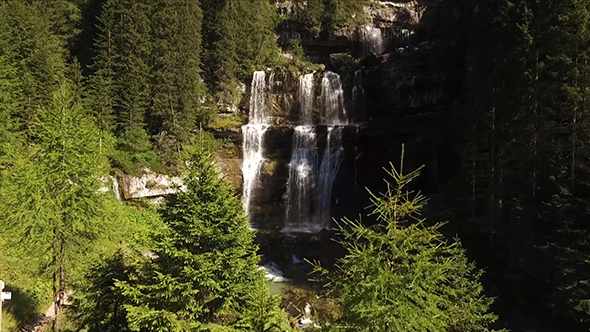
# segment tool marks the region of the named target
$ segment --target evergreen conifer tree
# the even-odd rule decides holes
[[[152,134],[158,135],[157,146],[160,159],[168,166],[176,165],[180,158],[180,153],[183,145],[188,143],[191,135],[191,131],[198,127],[197,125],[206,121],[208,116],[202,103],[205,94],[204,85],[200,76],[200,70],[202,12],[198,1],[194,0],[179,1],[173,0],[160,0],[155,2],[153,10],[152,23],[153,47],[151,67],[153,71],[152,82],[152,105],[149,116]]]
[[[331,273],[316,265],[317,270],[326,274],[337,300],[343,308],[343,316],[335,323],[348,331],[488,331],[488,326],[497,318],[487,311],[492,301],[483,295],[483,287],[479,281],[482,272],[469,263],[459,242],[448,243],[439,231],[440,225],[426,226],[419,215],[427,200],[418,193],[407,191],[406,186],[419,175],[419,169],[403,175],[403,154],[399,172],[393,167],[387,172],[393,182],[386,180],[387,188],[383,194],[372,194],[373,213],[381,223],[371,227],[365,226],[359,221],[343,220],[339,231],[342,237],[339,241],[349,253],[337,263],[337,272]]]
[[[163,212],[163,219],[169,230],[158,237],[158,243],[154,249],[155,257],[134,280],[116,284],[132,304],[125,306],[129,328],[135,331],[185,331],[195,329],[213,329],[222,327],[258,331],[283,331],[288,328],[287,316],[278,306],[278,301],[269,295],[263,274],[257,267],[259,260],[247,219],[241,209],[241,204],[215,170],[210,154],[198,151],[192,158],[183,182],[185,188],[169,200]]]
[[[137,274],[136,268],[138,259],[133,259],[131,256],[120,249],[111,257],[99,262],[91,267],[85,277],[85,285],[79,289],[75,295],[70,308],[68,308],[68,312],[77,325],[86,329],[90,332],[114,332],[129,331],[127,324],[126,311],[123,305],[130,304],[126,297],[118,291],[115,285],[116,282],[128,282],[132,276]]]
[[[268,1],[262,0],[236,1],[224,0],[202,0],[203,18],[203,75],[212,92],[216,94],[219,101],[235,104],[238,97],[238,81],[243,80],[251,74],[257,67],[274,62],[278,54],[274,33],[277,22],[276,11]]]
[[[89,99],[102,131],[113,127],[117,140],[118,153],[114,155],[114,161],[117,166],[127,169],[143,165],[152,165],[156,163],[156,159],[149,136],[146,130],[146,112],[150,105],[150,85],[151,69],[149,65],[152,50],[150,17],[152,12],[151,1],[107,0],[102,7],[95,62],[93,66],[94,74],[89,81],[90,85]]]
[[[35,3],[30,4],[22,0],[11,0],[0,2],[0,37],[4,49],[0,52],[5,54],[5,59],[16,71],[23,99],[15,99],[19,104],[17,115],[24,120],[23,125],[29,126],[40,106],[45,105],[51,101],[53,92],[57,90],[60,81],[64,76],[66,70],[64,40],[55,34],[54,27],[47,14],[41,10],[42,5]]]
[[[18,80],[16,76],[17,70],[9,64],[8,57],[4,54],[0,53],[0,173],[8,162],[10,164],[10,157],[11,147],[15,145],[17,137],[17,121],[15,116],[18,110],[18,101],[21,100]],[[1,40],[0,42],[0,49],[4,49]]]
[[[363,22],[363,8],[370,3],[366,0],[294,0],[295,12],[294,18],[307,29],[312,33],[317,34],[321,31],[331,31],[344,26],[353,26],[357,22]]]
[[[106,160],[104,155],[100,153],[97,130],[90,115],[82,108],[78,97],[73,94],[69,83],[65,82],[54,94],[53,102],[46,108],[39,110],[31,132],[35,142],[27,159],[17,165],[5,180],[0,191],[0,201],[5,230],[10,236],[13,246],[20,249],[46,266],[53,280],[55,310],[59,313],[65,298],[68,276],[68,270],[83,251],[89,246],[99,233],[102,225],[100,218],[104,209],[102,195],[98,190],[103,184],[98,179],[106,173]]]

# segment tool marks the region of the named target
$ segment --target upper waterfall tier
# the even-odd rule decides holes
[[[314,90],[314,74],[312,73],[301,76],[299,80],[299,96],[298,96],[300,108],[300,120],[301,124],[305,125],[309,125],[313,124],[313,112]]]
[[[250,103],[249,124],[265,124],[267,120],[266,105],[267,94],[266,73],[263,71],[256,71],[253,75],[252,81]]]
[[[363,57],[371,53],[382,54],[385,50],[385,43],[384,39],[383,34],[380,28],[368,25],[360,29],[359,33],[360,41],[363,47]]]
[[[340,77],[341,76],[330,71],[324,73],[322,80],[322,98],[324,102],[324,112],[322,118],[322,124],[334,126],[339,125],[346,125],[348,122],[346,111],[344,104],[344,93]]]

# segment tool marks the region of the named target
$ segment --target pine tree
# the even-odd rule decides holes
[[[219,326],[254,328],[259,331],[284,331],[288,325],[285,314],[277,307],[278,301],[269,295],[263,274],[256,268],[259,260],[247,219],[241,209],[241,204],[220,177],[215,169],[210,155],[199,151],[192,158],[183,182],[186,188],[170,199],[163,211],[163,219],[169,230],[159,237],[154,260],[148,264],[135,281],[117,283],[123,294],[133,303],[126,306],[128,324],[132,331],[182,331]]]
[[[237,85],[240,80],[245,80],[257,67],[274,62],[278,54],[274,33],[277,22],[276,11],[268,1],[262,0],[237,1],[221,0],[202,0],[203,16],[203,75],[211,91],[217,95],[217,99],[223,103],[236,104],[239,97]]]
[[[126,315],[128,315],[123,305],[130,304],[125,296],[116,290],[115,282],[128,282],[132,276],[137,275],[136,267],[138,263],[139,259],[131,256],[120,249],[111,257],[99,262],[91,267],[85,277],[85,285],[77,290],[71,305],[68,309],[69,314],[79,327],[85,328],[90,332],[100,332],[107,331],[109,332],[128,331]]]
[[[151,93],[153,99],[149,117],[152,134],[158,135],[158,153],[161,160],[168,166],[175,166],[179,160],[182,147],[189,142],[191,131],[207,121],[208,116],[201,102],[205,96],[204,85],[200,76],[201,34],[202,12],[198,1],[191,1],[159,0],[154,5],[154,14],[152,18],[153,49],[152,56],[153,61],[151,65],[153,72]]]
[[[304,27],[311,32],[317,35],[321,31],[332,31],[345,26],[353,26],[358,23],[363,22],[364,14],[362,9],[370,3],[366,0],[295,0],[295,14],[294,19],[300,23]]]
[[[117,49],[115,44],[114,27],[116,23],[116,18],[113,5],[105,3],[102,8],[102,11],[98,19],[98,24],[99,36],[96,42],[95,46],[97,53],[93,60],[92,68],[94,71],[86,83],[88,90],[86,98],[88,104],[91,108],[96,119],[99,129],[103,131],[112,131],[115,129],[114,106],[114,93],[113,80],[115,76],[115,65]]]
[[[51,101],[53,92],[57,90],[60,80],[64,77],[66,69],[64,43],[62,39],[54,33],[54,27],[46,14],[37,3],[29,4],[21,0],[11,0],[0,3],[0,37],[5,48],[2,52],[9,55],[5,60],[16,70],[19,84],[22,92],[22,99],[18,100],[19,104],[17,115],[25,120],[23,125],[29,126],[39,107]]]
[[[587,198],[588,140],[587,88],[588,6],[587,1],[527,1],[483,0],[472,2],[458,0],[453,2],[455,10],[467,8],[465,26],[457,25],[466,36],[467,54],[466,101],[462,112],[458,112],[454,120],[463,131],[457,131],[464,162],[462,175],[440,197],[447,197],[453,206],[437,202],[452,217],[460,220],[464,237],[487,239],[478,244],[485,252],[485,265],[499,266],[506,271],[526,276],[525,284],[542,283],[550,287],[539,300],[536,289],[512,285],[516,291],[504,292],[499,298],[511,298],[550,309],[556,317],[569,317],[578,320],[587,319],[575,308],[589,291],[587,283],[588,266],[582,262],[588,259],[588,230],[585,221],[590,211]],[[542,265],[529,263],[540,257],[551,257],[551,263]]]
[[[328,276],[329,286],[343,309],[343,316],[335,324],[348,331],[488,331],[489,324],[496,320],[496,316],[488,312],[492,300],[483,295],[483,287],[479,281],[482,274],[466,257],[465,252],[458,241],[448,243],[438,229],[443,225],[426,226],[419,215],[427,200],[422,195],[406,190],[406,186],[419,175],[419,169],[403,175],[403,153],[399,172],[393,167],[387,172],[393,183],[386,179],[387,189],[381,194],[371,193],[373,206],[372,214],[376,215],[380,223],[374,226],[365,226],[359,221],[343,220],[339,228],[340,242],[347,251],[347,255],[338,261],[336,272],[331,273],[316,265],[317,270]]]
[[[17,102],[21,100],[19,84],[16,74],[17,72],[15,68],[9,64],[7,55],[0,53],[0,172],[5,168],[6,163],[10,163],[10,153],[17,140],[17,120],[15,116],[17,114],[19,103]],[[2,44],[0,40],[0,49],[5,49]]]
[[[94,66],[94,74],[90,81],[90,93],[89,100],[99,121],[100,128],[104,130],[114,127],[114,132],[117,138],[118,153],[114,157],[115,165],[129,170],[139,166],[152,165],[157,162],[146,127],[146,112],[150,105],[150,84],[151,70],[149,64],[152,49],[150,35],[151,31],[150,24],[151,7],[149,1],[109,0],[103,4],[100,19],[100,30]]]
[[[98,178],[106,173],[106,158],[100,151],[97,132],[92,118],[81,106],[79,98],[72,94],[72,87],[65,81],[54,95],[53,101],[49,107],[40,109],[31,131],[35,143],[27,160],[17,165],[4,182],[0,194],[5,231],[11,235],[12,245],[30,254],[24,257],[35,257],[47,266],[53,281],[54,300],[56,312],[60,312],[65,298],[68,276],[68,269],[75,264],[76,258],[89,246],[99,233],[102,225],[100,218],[104,208],[102,196],[97,190],[103,185]],[[33,251],[38,255],[30,255]]]

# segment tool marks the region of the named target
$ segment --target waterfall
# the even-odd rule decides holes
[[[342,127],[348,123],[346,111],[344,104],[344,94],[341,81],[339,75],[329,71],[324,74],[322,81],[322,94],[324,101],[325,116],[324,120],[324,124],[328,125],[327,132],[326,146],[321,161],[319,173],[319,182],[318,189],[319,193],[318,214],[319,221],[323,228],[329,228],[331,220],[331,210],[332,192],[333,184],[341,164],[343,155],[342,140]]]
[[[285,230],[304,232],[312,232],[319,231],[316,220],[317,193],[316,186],[318,175],[318,160],[317,137],[313,123],[314,73],[299,77],[299,92],[298,99],[300,107],[299,117],[302,124],[295,128],[293,140],[291,160],[289,164],[289,177],[287,187],[287,208]]]
[[[339,75],[332,72],[325,72],[322,78],[321,95],[322,106],[321,122],[320,126],[326,126],[326,144],[320,161],[317,127],[313,124],[314,74],[308,74],[299,78],[299,85],[300,125],[295,128],[293,139],[291,160],[289,166],[289,178],[287,186],[287,208],[285,232],[317,232],[324,228],[329,228],[331,220],[331,196],[333,184],[340,167],[343,155],[342,142],[342,127],[348,123],[344,106],[344,93]]]
[[[332,72],[328,71],[324,73],[322,80],[322,97],[324,104],[324,112],[322,120],[322,124],[331,125],[347,125],[346,111],[344,107],[344,94],[341,82],[340,76]]]
[[[364,89],[362,85],[362,72],[361,70],[357,70],[354,75],[353,87],[352,94],[353,104],[355,108],[355,112],[357,112],[363,109],[364,107],[364,101],[365,93]]]
[[[266,112],[266,96],[267,98],[266,76],[264,71],[255,71],[253,77],[251,87],[249,123],[242,127],[243,137],[243,161],[242,166],[243,180],[243,206],[247,215],[250,211],[250,207],[253,191],[257,184],[260,170],[264,161],[264,147],[263,143],[264,135],[269,127],[268,118]]]
[[[407,29],[400,29],[393,27],[385,31],[385,35],[384,37],[388,44],[389,45],[395,48],[404,48],[415,43],[416,39],[415,31]]]
[[[118,199],[116,200],[122,201],[121,191],[119,185],[117,178],[113,176],[109,176],[112,182],[113,187],[112,188],[116,198]]]
[[[382,32],[380,28],[374,27],[369,25],[360,29],[359,33],[359,37],[363,52],[363,57],[371,53],[382,54],[385,50],[385,44]]]
[[[285,228],[300,231],[306,231],[311,232],[318,231],[322,228],[317,229],[316,214],[316,209],[317,192],[316,185],[318,178],[318,161],[317,136],[313,126],[297,126],[294,133],[292,154],[289,166],[289,178],[287,188],[288,192],[287,207],[287,215]]]
[[[300,114],[300,118],[302,123],[306,125],[311,125],[313,122],[312,114],[313,116],[313,101],[314,97],[313,93],[314,85],[314,73],[304,75],[299,78],[299,92]]]
[[[334,181],[339,170],[343,155],[343,150],[341,145],[342,137],[342,127],[328,127],[326,148],[325,148],[319,172],[319,180],[318,189],[319,193],[318,198],[319,202],[318,207],[318,215],[322,228],[329,228],[331,220],[331,212],[332,190]]]

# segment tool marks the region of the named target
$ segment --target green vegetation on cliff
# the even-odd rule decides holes
[[[277,332],[290,330],[286,314],[278,306],[280,299],[270,295],[263,273],[259,270],[254,237],[239,200],[219,177],[211,158],[207,153],[199,152],[192,156],[183,181],[186,191],[181,191],[170,199],[160,213],[167,229],[154,237],[153,252],[140,259],[119,253],[94,267],[88,276],[88,285],[76,299],[71,312],[81,326],[93,331],[114,331],[121,329],[135,331],[184,331],[195,330],[262,331]]]
[[[370,4],[371,0],[294,0],[294,19],[310,31],[317,34],[321,31],[331,31],[346,26],[353,26],[359,23],[364,23],[364,13],[363,8]]]
[[[275,39],[274,31],[278,19],[275,8],[266,0],[233,1],[229,0],[201,0],[204,13],[203,28],[203,40],[204,44],[203,61],[203,76],[212,92],[221,103],[236,104],[239,100],[238,84],[247,80],[253,71],[267,65],[274,63],[279,52]]]

